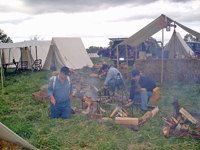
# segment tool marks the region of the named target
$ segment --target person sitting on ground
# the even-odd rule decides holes
[[[73,92],[73,87],[72,82],[69,76],[69,74],[70,72],[68,67],[62,67],[59,74],[50,81],[48,89],[48,96],[50,96],[50,115],[52,119],[61,117],[65,119],[69,119],[71,116],[71,101],[73,98],[72,94]],[[53,79],[56,78],[55,80]]]
[[[153,95],[153,90],[156,86],[156,85],[149,77],[140,75],[140,73],[137,69],[133,69],[135,70],[132,70],[132,75],[131,86],[130,93],[129,102],[133,101],[135,102],[139,102],[141,103],[141,107],[142,111],[146,112],[147,108],[147,104],[150,97],[151,98]]]
[[[107,64],[103,64],[102,69],[103,70],[106,72],[107,72],[107,74],[104,84],[101,88],[101,90],[104,89],[107,84],[110,86],[113,92],[114,95],[115,88],[119,89],[119,86],[123,84],[124,80],[123,82],[123,77],[121,73],[115,68],[111,66],[110,68]]]

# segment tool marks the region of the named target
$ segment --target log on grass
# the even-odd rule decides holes
[[[188,113],[184,108],[181,108],[179,111],[181,114],[185,116],[188,120],[194,124],[197,124],[198,122],[195,118]]]
[[[155,115],[159,110],[158,106],[156,107],[151,111],[152,115],[153,118]]]
[[[149,111],[147,111],[139,120],[139,126],[143,125],[143,124],[149,120],[149,117],[150,119],[152,117],[152,113]]]
[[[115,124],[119,124],[130,125],[138,125],[138,118],[134,118],[124,117],[116,117],[115,120]]]

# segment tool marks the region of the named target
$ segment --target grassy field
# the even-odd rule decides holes
[[[52,71],[43,71],[31,73],[31,71],[24,72],[6,76],[6,80],[4,83],[4,90],[0,88],[1,92],[0,99],[1,103],[0,108],[0,121],[17,134],[39,149],[44,150],[52,149],[56,150],[63,149],[90,149],[94,150],[97,149],[108,150],[117,149],[121,150],[142,149],[186,149],[184,150],[193,149],[200,149],[200,141],[182,137],[178,138],[173,137],[166,139],[160,132],[161,127],[163,126],[163,122],[160,116],[163,115],[167,117],[173,110],[172,103],[175,97],[179,100],[179,104],[187,110],[187,111],[200,112],[200,84],[196,83],[192,84],[188,83],[172,81],[161,84],[157,83],[160,88],[161,95],[158,101],[153,103],[149,103],[150,105],[159,106],[160,111],[156,115],[156,116],[150,119],[140,127],[139,131],[134,131],[122,125],[116,125],[112,126],[110,125],[100,124],[96,121],[88,118],[81,114],[73,114],[71,119],[65,120],[60,118],[56,119],[51,119],[49,115],[49,102],[43,103],[32,99],[32,93],[39,91],[41,86],[48,83],[48,80],[51,75]],[[85,66],[82,70],[84,78],[89,80],[91,84],[95,84],[99,88],[103,83],[104,79],[94,79],[89,77],[91,69]],[[139,108],[140,107],[133,107],[134,117],[139,117],[143,115]],[[72,102],[72,106],[78,106],[81,104],[81,100],[75,97]],[[188,121],[187,124],[189,124],[192,131],[195,126]],[[95,63],[101,58],[96,58],[91,60]],[[109,59],[103,58],[106,62],[110,63]],[[131,84],[126,80],[126,85],[127,87]],[[111,114],[105,114],[102,116],[108,116]],[[200,120],[199,116],[194,118]]]

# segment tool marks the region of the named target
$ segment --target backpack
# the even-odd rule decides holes
[[[49,81],[53,79],[53,92],[54,90],[56,78],[56,76],[52,76],[49,80]],[[69,76],[67,76],[67,77],[69,84],[69,91],[70,93],[70,88],[71,84]]]

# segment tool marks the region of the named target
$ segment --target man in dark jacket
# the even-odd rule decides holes
[[[145,76],[141,76],[139,71],[135,69],[136,70],[132,70],[132,76],[131,85],[130,94],[129,103],[130,101],[141,102],[141,109],[145,112],[147,109],[147,105],[149,98],[151,98],[153,95],[153,90],[156,86],[156,85],[150,78]]]

